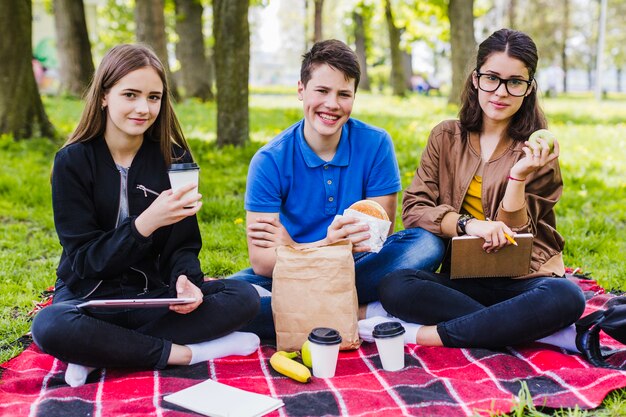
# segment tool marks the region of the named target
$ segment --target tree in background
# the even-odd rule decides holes
[[[517,1],[515,0],[509,0],[509,3],[507,8],[508,28],[512,29],[516,29],[517,25],[517,18],[516,20],[517,14],[516,15],[517,9]]]
[[[32,55],[32,1],[18,0],[3,0],[0,9],[0,26],[6,29],[0,38],[0,134],[12,134],[15,139],[20,139],[34,137],[55,137],[55,131],[46,114],[40,97],[33,72]]]
[[[182,84],[186,97],[195,97],[204,101],[213,99],[212,84],[213,80],[212,67],[207,59],[205,51],[202,20],[203,6],[201,0],[175,0],[176,18],[176,28],[179,38],[176,48],[176,53],[181,65],[180,71]]]
[[[448,7],[448,15],[450,23],[450,40],[452,72],[452,84],[448,102],[452,104],[460,104],[460,94],[464,85],[472,58],[474,55],[476,44],[474,36],[474,27],[473,0],[449,0]]]
[[[88,86],[94,72],[94,66],[85,17],[83,0],[54,0],[53,4],[58,53],[60,66],[60,93],[76,97],[81,97]]]
[[[403,64],[403,55],[400,46],[400,41],[401,33],[400,29],[396,27],[392,10],[390,0],[385,0],[384,5],[384,12],[388,30],[389,40],[389,46],[391,58],[391,75],[390,80],[392,88],[393,94],[399,96],[404,96],[406,93],[405,72]]]
[[[608,14],[609,18],[607,24],[606,45],[608,61],[612,63],[616,70],[616,84],[618,92],[623,92],[623,86],[621,80],[623,72],[626,66],[626,32],[623,27],[626,27],[626,1],[614,2],[609,2],[609,10]]]
[[[359,88],[365,91],[371,91],[367,65],[367,52],[369,39],[368,38],[366,30],[366,25],[368,25],[371,19],[372,7],[368,5],[363,1],[359,1],[352,12],[353,28],[355,50],[359,63],[361,71],[361,75],[359,84]]]
[[[99,56],[103,56],[110,49],[118,44],[134,42],[136,37],[134,10],[129,1],[111,0],[106,0],[101,7],[97,7],[97,42],[94,43],[94,55]]]
[[[177,84],[171,74],[169,63],[167,48],[167,40],[165,27],[164,8],[164,0],[136,0],[135,5],[135,15],[136,33],[137,41],[149,45],[154,51],[164,65],[170,84],[170,93],[175,99],[179,98]]]
[[[324,39],[323,36],[323,10],[324,0],[314,0],[314,28],[313,43],[319,42]]]
[[[244,145],[249,139],[249,113],[248,100],[249,90],[248,86],[250,54],[250,35],[248,19],[249,0],[213,0],[213,24],[217,95],[217,146],[231,145]]]
[[[560,44],[561,60],[561,66],[563,73],[562,81],[563,83],[562,88],[564,92],[568,92],[567,77],[569,66],[567,51],[567,42],[569,38],[570,26],[570,0],[561,0],[562,11],[561,40]]]

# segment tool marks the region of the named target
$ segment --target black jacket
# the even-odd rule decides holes
[[[170,188],[166,165],[157,142],[145,140],[135,157],[128,172],[128,192],[129,218],[116,226],[120,201],[121,178],[103,137],[84,143],[75,143],[61,149],[56,154],[52,177],[52,195],[55,227],[63,249],[56,276],[63,281],[77,297],[87,297],[104,281],[143,282],[148,290],[170,286],[170,295],[175,296],[175,281],[182,273],[199,286],[203,278],[198,256],[202,244],[196,216],[186,218],[176,224],[160,228],[146,239],[135,228],[134,221],[155,199],[157,195],[137,189],[139,185],[158,193]],[[173,150],[173,154],[183,155],[181,162],[192,162],[191,155],[178,148]]]

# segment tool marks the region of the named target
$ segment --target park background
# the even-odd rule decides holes
[[[608,289],[619,291],[626,289],[626,210],[626,161],[624,71],[626,52],[626,0],[359,0],[273,0],[269,1],[207,0],[0,0],[0,22],[6,29],[0,41],[0,257],[0,363],[22,351],[18,341],[28,330],[32,311],[42,292],[53,284],[60,250],[52,219],[49,179],[54,154],[75,126],[82,110],[81,96],[104,52],[117,43],[142,41],[152,46],[168,65],[175,83],[176,111],[201,168],[200,190],[204,204],[199,216],[204,243],[200,258],[207,275],[225,276],[247,266],[243,201],[248,163],[255,151],[285,128],[301,119],[301,104],[295,95],[301,56],[317,39],[338,38],[356,49],[367,75],[360,84],[352,117],[386,128],[394,140],[404,187],[410,182],[431,128],[444,119],[457,117],[459,88],[471,68],[476,45],[497,28],[511,27],[527,32],[536,40],[540,55],[538,78],[540,101],[563,149],[560,158],[565,185],[564,194],[556,208],[559,231],[566,237],[565,259],[568,266],[580,268]],[[619,391],[605,401],[603,410],[592,415],[626,415],[626,395]],[[569,409],[570,415],[586,415]]]

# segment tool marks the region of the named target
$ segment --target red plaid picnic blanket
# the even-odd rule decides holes
[[[611,390],[626,387],[626,372],[592,367],[580,355],[570,354],[553,347],[537,344],[499,350],[439,348],[410,345],[405,348],[406,367],[397,373],[383,370],[374,344],[364,343],[359,350],[340,353],[336,376],[330,379],[315,379],[307,384],[298,383],[275,372],[269,365],[269,358],[276,348],[266,345],[248,357],[230,357],[186,367],[170,367],[164,370],[100,370],[91,374],[86,385],[73,389],[65,384],[63,377],[66,364],[42,353],[33,344],[15,358],[1,365],[0,390],[0,416],[64,417],[69,416],[154,416],[173,417],[193,414],[164,401],[163,396],[180,390],[209,378],[242,389],[281,398],[286,405],[268,415],[285,417],[326,416],[403,416],[420,415],[452,417],[457,416],[488,415],[511,410],[522,383],[526,382],[536,407],[596,408]],[[578,282],[589,294],[587,313],[602,307],[611,297],[589,279]],[[626,365],[626,350],[611,357],[612,364]],[[604,334],[601,340],[605,346],[614,349],[624,348]]]

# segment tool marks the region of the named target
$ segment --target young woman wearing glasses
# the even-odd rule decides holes
[[[422,323],[422,327],[409,324],[418,344],[434,346],[494,348],[537,340],[571,324],[583,313],[585,303],[582,291],[565,278],[562,256],[564,240],[556,230],[554,207],[561,195],[563,185],[558,161],[559,145],[555,140],[553,152],[544,140],[534,143],[527,142],[531,133],[546,126],[546,121],[537,101],[535,74],[538,58],[536,46],[530,37],[518,31],[503,29],[494,33],[479,45],[475,69],[468,77],[463,94],[459,120],[443,122],[433,129],[415,176],[404,196],[402,216],[405,228],[421,227],[445,239],[465,234],[484,238],[483,249],[490,253],[510,244],[505,234],[531,233],[535,236],[529,275],[517,279],[507,278],[450,279],[447,273],[449,253],[440,273],[410,270],[397,271],[387,276],[378,287],[382,306],[392,315],[411,323]]]

